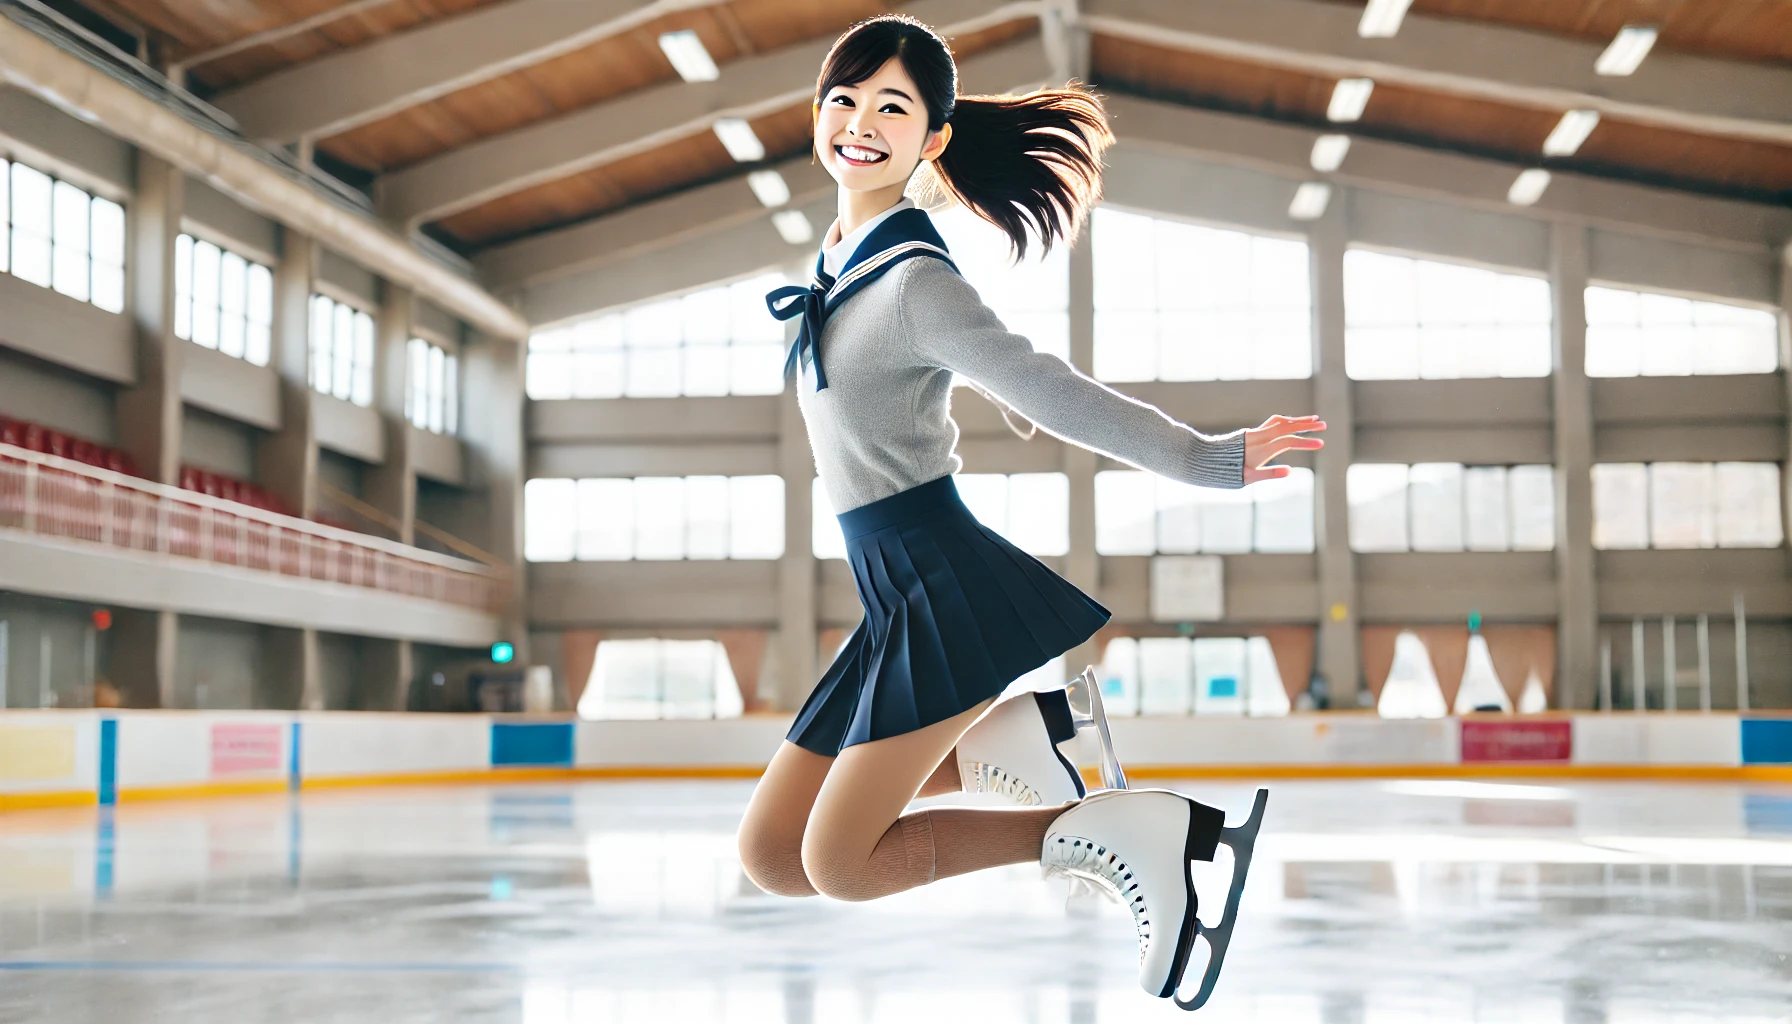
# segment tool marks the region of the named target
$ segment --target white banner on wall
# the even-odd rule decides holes
[[[1162,622],[1209,622],[1223,620],[1224,614],[1223,559],[1216,555],[1160,555],[1152,557],[1150,573],[1150,611],[1152,620]]]

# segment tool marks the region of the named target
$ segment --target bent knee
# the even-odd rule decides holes
[[[743,823],[737,837],[739,857],[743,871],[752,882],[762,890],[773,895],[800,897],[816,895],[816,891],[807,878],[802,860],[802,838],[800,834],[791,836],[758,826],[750,820]]]
[[[827,843],[806,841],[801,850],[802,867],[810,884],[816,892],[831,899],[848,902],[864,902],[887,894],[888,888],[882,879],[875,876],[866,857],[849,855],[840,848]]]

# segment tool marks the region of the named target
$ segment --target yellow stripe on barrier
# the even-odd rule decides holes
[[[249,795],[283,792],[289,787],[285,778],[268,779],[213,781],[187,784],[122,788],[118,792],[119,803]]]
[[[1792,765],[1616,765],[1493,763],[1485,764],[1421,764],[1199,765],[1165,764],[1128,765],[1129,780],[1308,780],[1422,778],[1447,779],[1626,780],[1792,784]],[[529,767],[366,774],[309,778],[303,781],[303,790],[314,791],[391,786],[482,785],[585,780],[636,781],[688,779],[734,780],[759,778],[764,768],[752,765],[631,765],[627,766]],[[120,804],[279,793],[289,788],[285,779],[256,779],[121,789]],[[98,802],[92,791],[0,793],[0,812],[90,806]],[[1092,788],[1100,783],[1094,769],[1083,769],[1085,780]]]
[[[0,812],[88,806],[97,805],[97,794],[92,791],[57,791],[44,792],[0,793]]]

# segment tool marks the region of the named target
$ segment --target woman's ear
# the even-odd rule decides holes
[[[932,134],[924,145],[920,158],[923,162],[937,159],[946,149],[952,136],[952,125],[948,123]]]

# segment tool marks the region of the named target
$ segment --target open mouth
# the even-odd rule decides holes
[[[852,145],[840,145],[834,147],[837,156],[844,162],[852,166],[870,166],[888,159],[888,154],[868,148]]]

